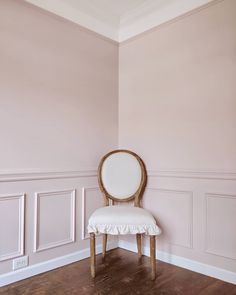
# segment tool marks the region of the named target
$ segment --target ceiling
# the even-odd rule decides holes
[[[70,20],[80,25],[116,41],[121,42],[126,40],[143,32],[161,24],[192,10],[210,2],[214,0],[46,0],[25,0],[25,1]]]

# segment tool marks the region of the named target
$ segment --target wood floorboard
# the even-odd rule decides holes
[[[68,294],[101,295],[129,295],[142,294],[149,295],[153,294],[166,295],[236,295],[236,285],[231,284],[209,277],[172,265],[157,260],[157,277],[155,281],[150,281],[150,262],[148,257],[143,257],[139,260],[137,254],[121,249],[116,249],[108,252],[106,257],[103,261],[101,254],[97,256],[97,274],[94,280],[90,277],[89,266],[89,259],[86,259],[28,279],[0,288],[0,295],[64,295]]]

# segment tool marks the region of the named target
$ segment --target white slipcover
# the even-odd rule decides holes
[[[148,235],[158,235],[161,233],[161,229],[157,226],[156,222],[151,213],[146,210],[142,208],[131,206],[121,206],[118,205],[114,206],[107,206],[97,209],[91,216],[88,223],[88,233],[103,233],[107,234],[116,235],[144,233]]]

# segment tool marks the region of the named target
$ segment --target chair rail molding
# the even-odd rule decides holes
[[[77,170],[55,170],[51,171],[45,170],[39,170],[9,171],[0,171],[0,182],[12,182],[23,181],[42,180],[55,179],[70,178],[91,177],[95,177],[97,176],[97,172],[95,168],[91,169]]]
[[[34,219],[35,217],[34,224],[34,253],[39,252],[41,251],[50,249],[67,244],[75,242],[75,200],[76,190],[74,189],[67,189],[63,190],[54,191],[40,192],[36,192],[35,195]],[[40,212],[40,199],[44,197],[48,197],[57,196],[59,197],[64,195],[65,194],[69,194],[70,196],[70,228],[69,233],[70,231],[70,236],[66,239],[61,240],[48,243],[47,242],[44,246],[39,244],[40,218],[39,216]]]
[[[236,171],[232,171],[208,170],[202,171],[204,170],[196,170],[192,169],[187,170],[183,169],[161,169],[159,170],[148,170],[148,176],[151,177],[156,177],[177,178],[186,178],[199,179],[220,180],[236,180]]]
[[[0,203],[18,199],[19,205],[18,203],[19,208],[19,212],[18,229],[18,250],[14,252],[0,255],[0,262],[6,260],[15,258],[24,255],[24,249],[25,229],[25,193],[18,193],[20,194],[2,195],[0,197]],[[4,223],[4,227],[8,226]]]
[[[91,177],[97,177],[97,168],[88,168],[90,169],[74,170],[55,170],[51,171],[45,170],[25,170],[21,171],[17,170],[13,171],[0,171],[0,182],[10,182],[23,181],[40,180],[55,179],[68,178]],[[236,171],[232,171],[208,170],[206,171],[190,169],[174,169],[150,169],[147,171],[149,177],[161,177],[184,178],[211,179],[216,180],[236,180]]]

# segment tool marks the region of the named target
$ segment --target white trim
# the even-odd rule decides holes
[[[69,190],[52,191],[42,192],[36,192],[35,195],[35,211],[34,218],[35,216],[34,225],[34,247],[33,251],[36,253],[41,251],[53,248],[67,244],[75,242],[75,194],[76,190],[75,189],[71,189]],[[39,243],[38,239],[39,233],[39,221],[40,199],[41,197],[58,195],[59,196],[65,193],[70,193],[71,201],[71,206],[70,211],[71,215],[70,230],[70,237],[67,239],[59,241],[53,242],[43,245],[40,246]]]
[[[0,171],[0,182],[8,182],[27,181],[38,180],[59,179],[89,177],[97,177],[97,169],[89,169],[87,170],[67,171],[59,170],[49,171],[45,170],[41,170],[7,171]],[[173,169],[148,170],[148,176],[151,177],[181,178],[201,179],[218,180],[236,180],[236,171],[224,171],[216,170],[208,171],[179,169],[171,168]]]
[[[90,256],[90,252],[89,248],[85,248],[87,249],[82,250],[59,257],[49,260],[36,264],[14,271],[1,275],[0,276],[0,287],[31,277],[35,275],[49,271],[54,269],[71,263],[76,262],[89,257]],[[114,241],[112,242],[108,242],[107,248],[108,250],[112,249],[117,248],[117,243],[118,242]],[[98,254],[102,252],[102,245],[97,245],[96,248],[96,253]]]
[[[24,228],[25,212],[25,194],[16,194],[12,195],[6,195],[0,196],[0,202],[14,199],[19,199],[19,220],[18,225],[19,229],[18,242],[18,250],[14,252],[2,255],[0,255],[0,261],[11,259],[24,255],[24,238],[25,232]]]
[[[18,170],[12,171],[0,171],[0,182],[9,182],[24,181],[41,180],[69,178],[91,177],[96,177],[97,173],[96,169],[89,169],[87,170],[69,171],[57,170],[53,171],[41,170],[32,170],[16,171]]]
[[[113,40],[118,41],[119,19],[117,23],[109,21],[105,21],[101,18],[96,15],[90,14],[84,12],[80,9],[75,8],[65,1],[61,1],[53,2],[55,1],[35,0],[24,0],[43,9],[51,12],[62,17],[82,26],[88,29],[104,36]]]
[[[156,252],[156,256],[158,260],[178,266],[196,272],[212,277],[228,282],[234,284],[236,284],[236,273],[220,268],[206,264],[193,260],[179,256],[157,250]],[[136,244],[130,242],[122,241],[124,240],[119,240],[118,245],[119,248],[125,249],[137,253],[137,249]],[[143,250],[143,255],[148,256],[149,256],[150,250],[149,252],[149,247],[145,246],[147,247],[143,247],[142,252]]]
[[[142,33],[159,26],[163,24],[174,20],[177,18],[181,18],[183,15],[195,13],[199,10],[208,6],[214,4],[215,0],[184,0],[168,2],[164,7],[160,7],[158,2],[154,0],[147,1],[141,6],[131,11],[122,17],[119,32],[119,42],[125,41]]]
[[[154,0],[148,0],[143,3],[137,5],[136,7],[128,9],[127,12],[118,15],[108,11],[104,11],[98,4],[88,4],[86,10],[86,4],[72,7],[66,0],[56,1],[34,0],[24,0],[27,2],[69,20],[101,35],[111,39],[117,42],[122,42],[137,35],[162,24],[173,20],[186,14],[195,12],[201,9],[222,1],[223,0],[189,0],[167,1],[166,5],[160,6],[158,1]]]
[[[211,171],[189,170],[179,169],[164,169],[162,170],[148,170],[148,176],[151,177],[156,177],[177,178],[184,178],[199,179],[220,180],[236,180],[236,172],[234,171],[221,171],[217,170]]]

